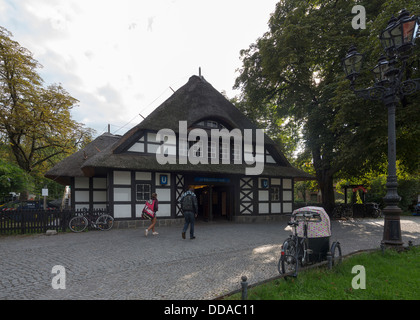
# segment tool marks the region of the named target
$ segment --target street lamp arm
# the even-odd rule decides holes
[[[401,83],[400,88],[400,94],[403,96],[409,95],[414,93],[420,90],[420,78],[416,79],[410,79],[405,81]]]
[[[385,96],[385,94],[387,90],[385,87],[379,86],[376,86],[365,89],[359,90],[353,90],[353,92],[359,97],[368,100],[383,100]]]
[[[352,87],[351,88],[355,95],[361,98],[368,100],[380,100],[385,101],[385,97],[390,93],[389,88],[382,86],[377,85],[366,89],[356,90]],[[403,82],[398,86],[397,92],[399,92],[401,98],[407,95],[410,95],[420,90],[420,78],[416,79],[410,79]]]

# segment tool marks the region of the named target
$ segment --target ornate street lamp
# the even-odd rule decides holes
[[[386,57],[382,56],[378,59],[378,63],[374,68],[372,71],[374,75],[375,79],[375,82],[379,85],[383,85],[387,84],[388,81],[389,83],[389,76],[388,72],[390,68],[390,64],[386,59]]]
[[[416,36],[418,29],[419,25],[418,21],[418,17],[414,16],[410,17],[408,12],[404,8],[400,13],[398,20],[392,17],[388,24],[388,26],[382,33],[380,37],[381,42],[385,49],[386,50],[395,50],[400,52],[404,52],[406,50],[410,50],[415,43]]]
[[[416,39],[420,23],[420,19],[414,15],[410,17],[408,12],[405,9],[400,12],[398,18],[392,17],[389,22],[387,28],[381,33],[380,38],[382,44],[385,50],[386,55],[379,58],[378,63],[372,70],[375,77],[375,82],[374,86],[366,89],[359,90],[355,90],[354,86],[357,77],[360,73],[363,55],[357,52],[356,48],[352,45],[342,63],[346,76],[351,82],[351,88],[356,95],[362,98],[370,100],[379,100],[383,102],[388,110],[388,174],[386,186],[387,192],[384,201],[386,206],[383,211],[384,215],[384,229],[382,246],[399,247],[403,245],[401,234],[400,218],[401,210],[398,206],[400,198],[397,192],[396,159],[396,149],[395,116],[396,106],[404,96],[408,95],[420,90],[420,79],[407,80],[403,81],[403,78],[407,65],[406,61],[411,53]]]
[[[353,45],[349,50],[346,56],[343,60],[343,66],[346,76],[347,79],[350,80],[352,85],[354,85],[354,83],[357,77],[360,73],[361,67],[362,65],[363,55],[357,52],[356,48]]]

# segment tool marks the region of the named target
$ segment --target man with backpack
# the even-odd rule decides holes
[[[195,239],[194,232],[194,226],[195,218],[198,212],[198,207],[196,195],[194,193],[194,188],[190,186],[188,191],[185,192],[181,197],[179,201],[182,210],[184,215],[185,221],[182,233],[182,238],[185,239],[185,235],[187,230],[190,224],[190,239]]]

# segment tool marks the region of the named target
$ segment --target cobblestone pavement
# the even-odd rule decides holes
[[[181,226],[165,227],[157,229],[160,235],[144,237],[144,229],[114,229],[108,232],[92,231],[80,234],[67,233],[50,236],[42,235],[0,237],[0,299],[174,299],[179,300],[202,299],[211,299],[240,288],[240,276],[247,275],[250,285],[278,275],[277,264],[282,242],[291,233],[285,222],[277,222],[250,224],[241,224],[222,222],[207,223],[199,222],[196,226],[196,240],[181,239]],[[362,249],[378,248],[382,239],[383,219],[360,219],[362,220],[333,221],[331,242],[337,240],[341,242],[344,255]],[[401,224],[404,244],[410,240],[419,245],[420,233],[420,217],[402,217]],[[65,289],[52,289],[52,281],[55,275],[51,270],[56,264],[64,267],[66,276]]]

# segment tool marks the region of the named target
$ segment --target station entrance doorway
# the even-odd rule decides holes
[[[198,219],[204,221],[217,221],[224,220],[231,221],[234,211],[234,199],[233,186],[227,185],[220,186],[216,185],[193,185],[197,197],[198,207]]]

